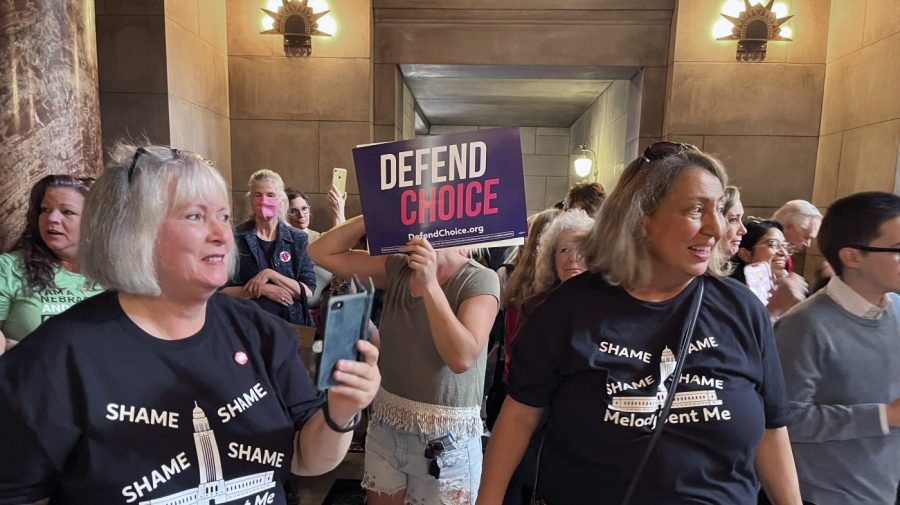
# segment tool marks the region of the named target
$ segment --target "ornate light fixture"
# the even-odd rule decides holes
[[[768,41],[792,41],[788,28],[780,26],[794,16],[788,15],[780,17],[773,10],[774,0],[769,0],[766,5],[759,4],[751,5],[750,0],[744,0],[744,10],[735,17],[724,13],[720,15],[733,25],[730,35],[720,36],[716,40],[738,40],[737,46],[736,59],[740,61],[761,61],[765,59]]]
[[[276,13],[264,8],[261,10],[274,21],[273,28],[260,33],[265,34],[284,35],[284,50],[286,56],[311,56],[312,49],[311,36],[324,36],[331,37],[331,34],[323,32],[318,29],[318,20],[330,12],[327,10],[316,13],[308,5],[308,0],[282,0],[282,5]]]
[[[574,161],[574,167],[576,175],[583,178],[588,176],[590,174],[594,159],[596,158],[595,153],[584,145],[580,145],[579,148],[580,154]]]

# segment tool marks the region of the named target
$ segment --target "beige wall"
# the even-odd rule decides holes
[[[833,1],[829,27],[823,104],[815,179],[812,200],[822,211],[835,199],[855,192],[868,190],[897,191],[896,180],[900,142],[900,96],[896,90],[900,79],[900,67],[897,63],[900,52],[900,3],[895,0],[857,0],[853,2]],[[812,263],[814,267],[819,261],[818,255]],[[817,255],[818,251],[814,249],[810,252]]]
[[[736,41],[715,41],[710,33],[724,2],[717,0],[680,0],[676,8],[674,36],[667,88],[665,121],[663,133],[668,139],[689,142],[719,156],[726,165],[732,183],[741,187],[743,203],[748,214],[767,217],[781,204],[791,199],[812,199],[825,75],[825,60],[830,0],[794,0],[786,2],[794,18],[788,22],[794,33],[794,42],[769,42],[765,62],[735,62]]]
[[[344,167],[349,171],[347,215],[359,214],[358,189],[352,159],[352,148],[359,144],[370,143],[373,137],[371,36],[372,10],[368,0],[329,0],[329,8],[338,26],[334,37],[313,37],[311,57],[284,57],[282,36],[260,35],[265,0],[228,0],[226,4],[228,49],[229,98],[231,127],[232,174],[236,220],[247,216],[246,183],[251,173],[260,168],[270,168],[280,173],[288,185],[296,187],[309,194],[313,211],[312,228],[322,230],[329,228],[330,218],[326,196],[331,183],[332,167]]]
[[[170,144],[168,97],[165,6],[163,0],[147,0],[136,2],[125,0],[96,0],[97,43],[102,140],[104,152],[116,141],[122,138],[137,140],[144,138],[153,143]]]
[[[165,0],[165,33],[170,141],[172,147],[187,149],[200,153],[214,162],[227,181],[231,185],[231,157],[228,89],[226,20],[225,5],[219,0]]]

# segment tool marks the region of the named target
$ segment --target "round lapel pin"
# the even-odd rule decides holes
[[[291,256],[289,252],[287,251],[281,251],[279,255],[280,260],[285,263],[290,261],[291,260]]]
[[[248,363],[248,357],[246,353],[242,351],[237,351],[234,355],[234,359],[236,363],[242,366]]]

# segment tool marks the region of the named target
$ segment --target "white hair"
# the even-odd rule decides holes
[[[823,217],[820,211],[810,202],[803,200],[791,200],[776,210],[771,219],[783,225],[788,225],[801,226],[809,220],[817,220],[821,221]]]
[[[158,281],[155,259],[155,251],[158,232],[166,216],[189,204],[214,194],[222,197],[225,202],[229,202],[227,185],[222,177],[208,160],[190,151],[175,150],[165,146],[149,145],[138,146],[120,140],[110,151],[111,161],[94,184],[85,201],[80,233],[79,252],[80,268],[86,277],[109,289],[131,294],[159,296],[161,292]],[[227,258],[229,277],[237,262],[233,247]]]
[[[541,293],[554,287],[560,280],[556,271],[556,253],[564,234],[574,234],[573,242],[579,242],[588,236],[594,224],[594,220],[582,209],[571,209],[560,214],[543,232],[540,237],[536,257],[536,268],[533,293]],[[578,247],[573,243],[573,254],[579,254]]]
[[[289,207],[289,201],[285,190],[285,186],[282,178],[278,173],[268,169],[259,169],[250,176],[248,183],[248,188],[247,197],[252,199],[253,186],[258,183],[268,183],[274,186],[280,205],[278,213],[278,219],[282,221],[286,221],[287,211]],[[304,197],[308,206],[311,203]]]

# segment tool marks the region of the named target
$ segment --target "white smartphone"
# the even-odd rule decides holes
[[[772,289],[772,273],[769,263],[765,262],[757,262],[759,263],[749,264],[744,267],[744,272],[746,283],[750,289],[760,300],[764,306],[768,304],[770,293]]]
[[[343,168],[333,168],[332,185],[336,188],[338,192],[342,195],[346,193],[346,186],[347,170]]]

